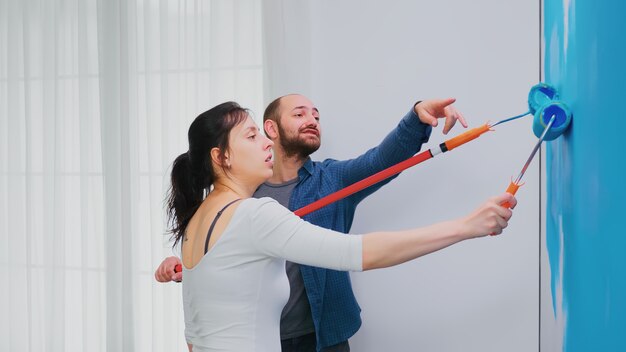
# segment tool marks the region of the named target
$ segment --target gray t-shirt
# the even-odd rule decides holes
[[[286,261],[286,271],[290,286],[290,296],[281,314],[280,329],[281,339],[293,338],[305,335],[315,331],[311,313],[310,305],[306,293],[301,273],[299,264]],[[299,179],[297,178],[281,184],[272,184],[267,182],[261,185],[253,195],[256,198],[269,197],[274,199],[280,204],[288,208],[291,195]]]

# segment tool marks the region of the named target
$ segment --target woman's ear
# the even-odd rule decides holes
[[[222,157],[220,154],[220,149],[216,147],[215,147],[211,149],[210,153],[211,159],[214,164],[223,168],[230,168],[230,161],[229,161],[227,153]]]
[[[269,119],[264,121],[264,130],[269,139],[274,140],[278,137],[278,130],[276,121],[270,120]]]

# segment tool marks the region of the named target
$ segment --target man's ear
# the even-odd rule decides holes
[[[269,119],[264,121],[264,130],[266,134],[271,140],[275,140],[278,136],[278,127],[276,122],[272,120]]]

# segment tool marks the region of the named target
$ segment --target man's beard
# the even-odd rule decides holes
[[[283,129],[279,125],[279,132],[282,137],[281,140],[281,146],[285,153],[285,157],[291,157],[295,156],[302,159],[306,158],[311,154],[318,150],[320,146],[320,138],[316,141],[307,141],[300,139],[300,135],[293,136],[288,136]]]

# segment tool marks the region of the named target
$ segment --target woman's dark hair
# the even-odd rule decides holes
[[[171,185],[167,197],[167,205],[168,227],[174,241],[173,247],[183,238],[187,226],[191,218],[202,202],[214,181],[215,176],[210,155],[211,149],[217,147],[220,151],[220,159],[224,159],[224,154],[229,148],[229,134],[232,129],[247,118],[248,111],[235,102],[227,102],[216,106],[198,116],[192,123],[188,132],[189,150],[176,158],[172,166],[171,179]]]

